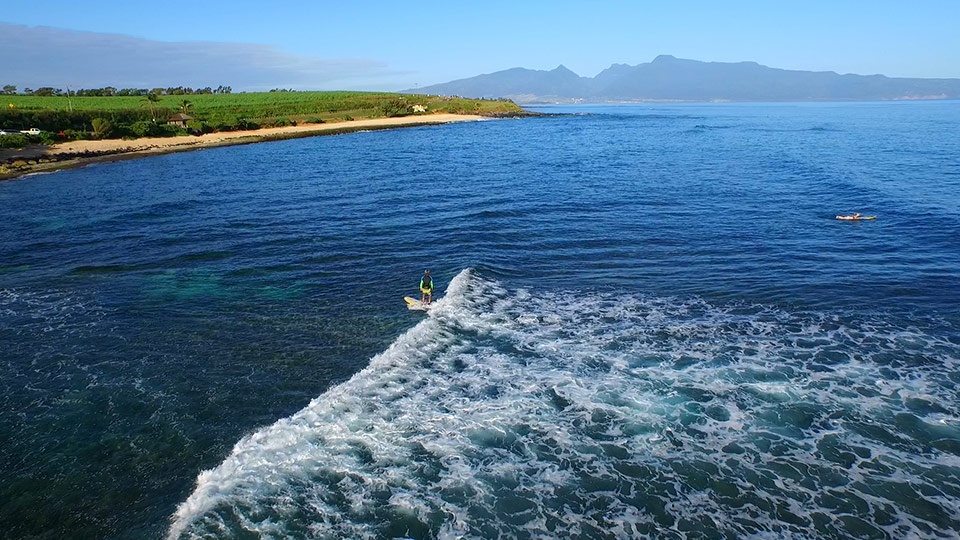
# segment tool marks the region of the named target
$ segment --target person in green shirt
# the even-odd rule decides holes
[[[432,279],[430,274],[430,270],[425,270],[423,277],[421,278],[419,287],[422,295],[421,298],[421,302],[425,304],[430,304],[432,301],[432,292],[434,287]]]

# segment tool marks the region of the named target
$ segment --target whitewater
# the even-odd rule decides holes
[[[705,302],[617,295],[534,294],[526,290],[509,291],[467,269],[458,274],[429,316],[400,337],[353,378],[318,397],[303,410],[241,440],[221,465],[198,476],[196,491],[178,507],[168,538],[195,538],[241,530],[269,537],[355,538],[422,537],[433,531],[437,538],[682,537],[695,532],[721,536],[804,537],[811,535],[917,537],[960,524],[957,508],[960,427],[955,386],[958,347],[915,330],[904,331],[875,320],[858,321],[751,306],[718,308]],[[905,362],[897,351],[914,352]]]

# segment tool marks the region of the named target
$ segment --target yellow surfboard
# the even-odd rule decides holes
[[[418,299],[410,297],[404,297],[404,300],[410,310],[425,311],[429,310],[434,304],[425,304]]]

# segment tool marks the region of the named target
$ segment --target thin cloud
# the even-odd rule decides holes
[[[328,59],[291,54],[268,45],[212,42],[160,42],[121,35],[77,31],[46,27],[33,27],[0,23],[0,85],[13,84],[20,89],[44,87],[99,88],[109,86],[120,88],[145,88],[183,86],[196,88],[230,86],[236,91],[268,90],[274,88],[317,89],[374,89],[382,86],[398,74],[381,62],[368,59]]]

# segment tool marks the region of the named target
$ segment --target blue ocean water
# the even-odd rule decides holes
[[[0,183],[0,361],[3,365],[0,432],[0,537],[26,538],[956,538],[960,529],[960,142],[960,105],[956,102],[841,104],[703,104],[543,107],[556,115],[303,139],[152,157]],[[408,311],[400,297],[413,294],[424,268],[431,268],[442,298],[429,314]],[[855,212],[878,217],[871,222],[838,222],[833,216]]]

